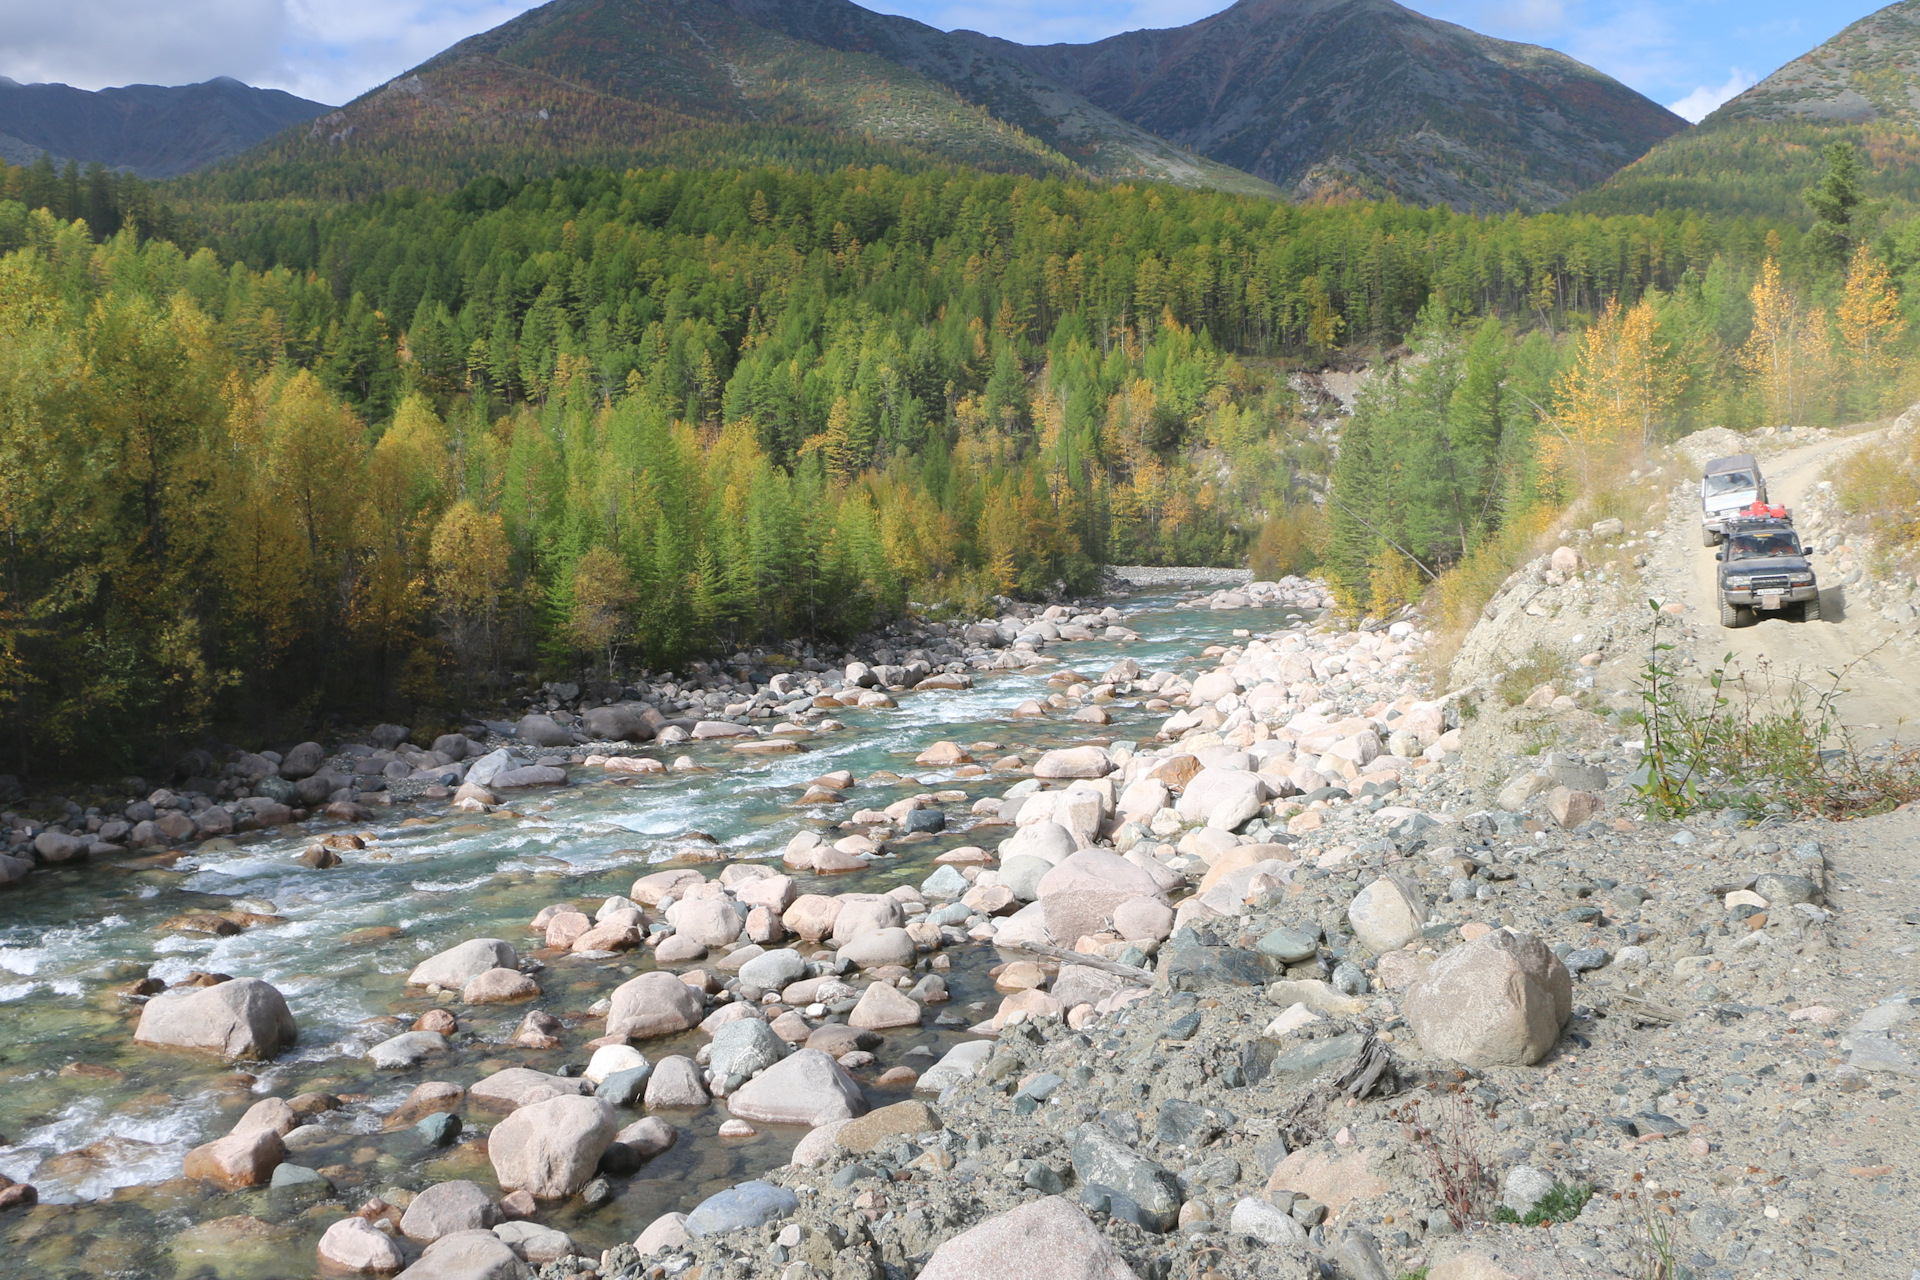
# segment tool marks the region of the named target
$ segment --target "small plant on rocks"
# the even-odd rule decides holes
[[[1702,809],[1776,801],[1794,812],[1816,812],[1837,819],[1884,813],[1920,797],[1920,778],[1913,767],[1920,758],[1912,750],[1896,751],[1890,759],[1869,760],[1858,750],[1839,718],[1838,703],[1850,667],[1831,674],[1830,686],[1820,691],[1798,677],[1779,679],[1765,662],[1752,676],[1734,666],[1731,654],[1707,672],[1705,693],[1688,688],[1669,655],[1678,645],[1662,637],[1672,618],[1653,606],[1648,659],[1642,668],[1640,720],[1645,729],[1644,779],[1635,785],[1649,814],[1664,819],[1680,818]]]
[[[1435,1106],[1436,1115],[1429,1121],[1416,1097],[1387,1113],[1400,1122],[1410,1143],[1426,1157],[1435,1189],[1456,1231],[1489,1220],[1498,1185],[1489,1162],[1482,1156],[1475,1128],[1473,1105],[1455,1094]]]
[[[1567,684],[1571,675],[1571,667],[1565,654],[1536,642],[1519,661],[1502,673],[1496,685],[1497,693],[1508,706],[1518,706],[1535,690],[1548,683],[1558,688]]]
[[[1493,1215],[1496,1222],[1532,1226],[1562,1224],[1575,1220],[1595,1193],[1590,1185],[1556,1183],[1550,1191],[1523,1216],[1515,1214],[1513,1210],[1504,1205],[1497,1207]]]
[[[1693,1272],[1679,1261],[1678,1222],[1673,1207],[1663,1201],[1678,1195],[1676,1191],[1642,1193],[1639,1189],[1625,1192],[1624,1199],[1637,1210],[1631,1247],[1634,1257],[1634,1280],[1693,1280]]]

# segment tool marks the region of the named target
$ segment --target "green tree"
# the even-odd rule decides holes
[[[1803,198],[1816,217],[1808,234],[1818,253],[1833,266],[1843,264],[1851,255],[1861,232],[1856,223],[1856,213],[1862,201],[1861,170],[1858,153],[1851,141],[1829,143],[1824,150],[1825,172],[1819,181],[1804,192]]]

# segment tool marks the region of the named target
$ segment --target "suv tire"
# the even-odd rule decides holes
[[[1720,536],[1710,529],[1702,527],[1702,546],[1710,548],[1716,546],[1721,540]]]
[[[1821,621],[1822,617],[1821,603],[1817,593],[1815,597],[1803,603],[1801,616],[1802,622],[1816,622]]]
[[[1736,628],[1746,625],[1748,618],[1748,611],[1728,603],[1723,602],[1720,607],[1720,624],[1726,628]]]

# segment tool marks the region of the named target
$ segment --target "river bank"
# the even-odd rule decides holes
[[[1129,602],[1125,638],[1049,644],[1024,667],[867,706],[824,707],[807,732],[622,749],[660,772],[565,764],[566,783],[463,815],[398,806],[392,822],[333,829],[337,867],[296,863],[319,827],[159,864],[37,874],[11,897],[0,962],[12,971],[0,1172],[40,1187],[43,1203],[0,1219],[23,1274],[281,1275],[291,1257],[411,1267],[410,1275],[782,1276],[1307,1276],[1325,1264],[1351,1277],[1640,1274],[1654,1222],[1700,1275],[1825,1274],[1884,1266],[1912,1237],[1893,1151],[1910,1139],[1911,1006],[1896,986],[1913,953],[1889,902],[1850,900],[1901,859],[1907,814],[1863,824],[1645,822],[1623,787],[1637,757],[1620,720],[1551,698],[1525,708],[1425,687],[1416,625],[1358,635],[1195,599]],[[256,1063],[134,1045],[143,984],[206,992],[196,973],[260,979],[284,995],[298,1038]],[[254,917],[225,935],[161,927],[193,904]],[[1569,1222],[1547,1230],[1487,1224],[1501,1198],[1523,1217],[1557,1205]]]

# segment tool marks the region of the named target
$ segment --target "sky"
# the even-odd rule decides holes
[[[222,75],[335,104],[343,103],[456,42],[535,6],[520,0],[0,0],[0,74],[20,82],[58,81],[89,89],[132,83],[184,84]],[[1495,36],[1549,46],[1598,68],[1695,121],[1728,98],[1880,6],[1872,0],[1840,0],[1820,6],[1789,0],[1415,0],[1414,10]],[[1093,40],[1133,28],[1181,26],[1227,7],[1226,0],[865,0],[869,8],[909,16],[944,29],[968,28],[1026,43]]]

